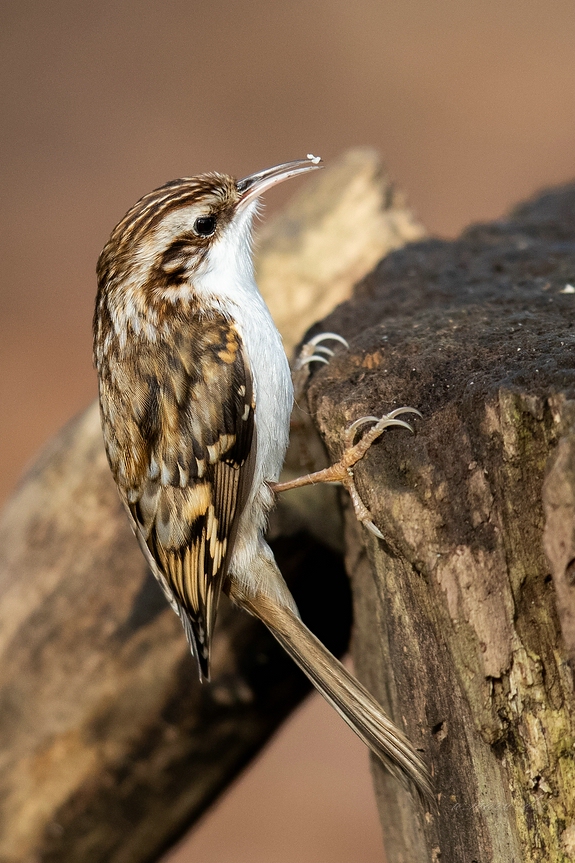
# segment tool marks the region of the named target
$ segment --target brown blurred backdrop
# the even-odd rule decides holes
[[[113,225],[141,194],[173,177],[214,169],[239,175],[314,151],[327,161],[349,146],[364,143],[378,148],[424,222],[435,233],[452,236],[470,221],[497,217],[518,199],[575,175],[575,7],[572,0],[367,0],[274,4],[269,2],[150,0],[51,0],[4,0],[0,7],[1,145],[2,165],[0,320],[0,496],[5,497],[40,444],[95,396],[90,330],[97,256]],[[188,841],[170,857],[170,863],[344,863],[380,861],[382,853],[365,752],[331,711],[312,699]],[[284,188],[270,196],[269,207],[274,209],[291,190]]]

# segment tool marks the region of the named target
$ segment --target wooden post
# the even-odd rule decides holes
[[[385,539],[381,542],[359,527],[347,506],[347,563],[353,582],[355,604],[354,657],[361,677],[423,753],[433,772],[438,807],[427,812],[374,762],[373,768],[389,863],[564,863],[575,858],[575,702],[570,658],[574,658],[575,461],[573,435],[575,413],[575,186],[549,193],[517,210],[509,220],[469,229],[457,242],[426,241],[389,255],[355,290],[354,297],[317,326],[344,334],[351,346],[315,373],[308,390],[308,404],[333,458],[341,453],[343,429],[361,415],[381,414],[406,403],[420,410],[424,418],[413,420],[414,436],[401,429],[388,430],[356,468],[358,487]]]

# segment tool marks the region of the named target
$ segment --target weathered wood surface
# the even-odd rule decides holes
[[[333,457],[340,455],[343,429],[358,416],[384,413],[404,403],[419,408],[424,418],[414,420],[415,436],[398,429],[387,431],[356,469],[358,486],[386,540],[379,543],[346,514],[347,562],[353,583],[355,603],[354,656],[359,674],[429,760],[438,797],[437,811],[427,813],[374,763],[373,767],[389,863],[564,863],[575,858],[575,705],[571,659],[575,656],[575,290],[575,185],[548,194],[519,208],[507,221],[471,228],[457,242],[425,241],[390,255],[357,288],[353,296],[317,327],[343,333],[351,345],[313,375],[308,391],[309,406]]]
[[[188,827],[238,772],[307,692],[307,683],[260,623],[224,604],[214,645],[213,684],[200,687],[180,626],[145,567],[120,506],[105,460],[95,405],[50,443],[5,510],[0,527],[0,863],[138,863],[153,860]],[[293,345],[313,318],[311,309],[290,308],[291,298],[313,286],[317,303],[326,311],[350,293],[355,278],[368,272],[376,258],[422,232],[395,196],[373,152],[354,150],[309,183],[295,205],[266,228],[258,261],[261,288],[278,304],[284,291],[282,320],[288,343]],[[341,559],[331,549],[342,545],[332,490],[286,495],[272,521],[274,549],[308,623],[337,655],[345,651],[350,623],[350,601]],[[290,459],[295,465],[302,449],[322,458],[303,417]],[[328,248],[331,256],[327,270],[323,256]],[[327,615],[323,597],[330,595]]]

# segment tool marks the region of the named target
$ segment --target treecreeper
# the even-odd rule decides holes
[[[141,198],[115,228],[98,261],[98,290],[94,323],[94,355],[99,378],[100,411],[108,461],[135,536],[170,605],[181,620],[202,681],[209,681],[211,644],[221,591],[263,622],[327,700],[396,777],[413,782],[420,794],[432,796],[427,768],[407,738],[388,717],[374,698],[304,625],[263,533],[277,492],[317,482],[341,482],[348,490],[358,519],[374,536],[381,536],[354,485],[353,467],[388,426],[410,427],[399,417],[414,410],[401,407],[382,417],[360,417],[346,430],[342,460],[328,468],[287,482],[277,482],[287,448],[294,391],[289,367],[279,334],[255,282],[251,252],[252,226],[261,194],[284,179],[321,168],[319,157],[310,156],[237,179],[218,172],[175,180]],[[345,350],[346,342],[335,332],[318,333],[303,349],[295,370],[313,362],[328,362],[335,349]],[[372,427],[355,443],[364,426]]]

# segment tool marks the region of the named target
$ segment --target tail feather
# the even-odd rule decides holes
[[[406,778],[412,781],[423,798],[433,800],[433,792],[427,768],[407,738],[386,715],[381,707],[361,684],[327,649],[311,632],[292,609],[273,601],[270,597],[260,593],[256,596],[234,597],[244,608],[261,619],[318,690],[332,705],[352,729],[381,760],[389,771],[406,785]]]

